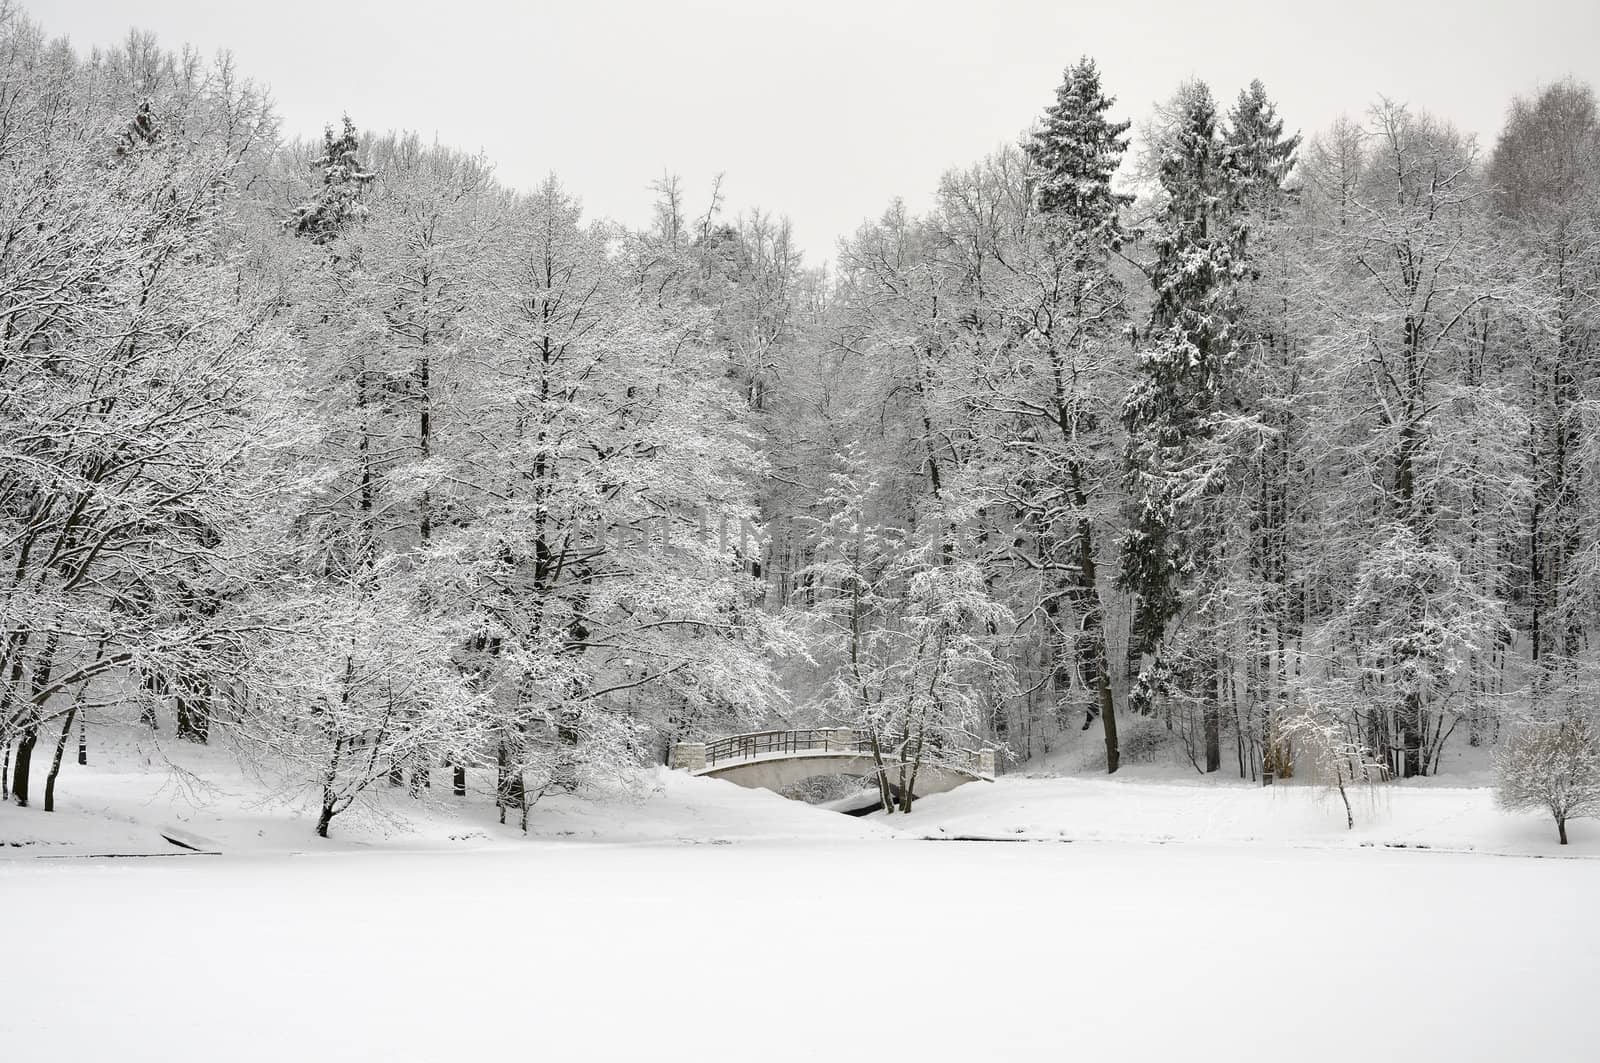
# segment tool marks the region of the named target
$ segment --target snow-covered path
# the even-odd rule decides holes
[[[923,1060],[1204,1059],[1586,1061],[1596,1058],[1587,1011],[1600,996],[1600,862],[1370,850],[1093,843],[1002,844],[881,839],[691,844],[542,843],[461,853],[339,853],[114,860],[32,860],[0,864],[9,921],[0,1026],[8,1057],[71,1060],[575,1060],[899,1058]]]

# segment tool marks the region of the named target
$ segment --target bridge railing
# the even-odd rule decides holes
[[[706,767],[712,767],[721,762],[749,760],[772,754],[791,754],[810,751],[852,753],[871,752],[871,740],[869,732],[845,728],[815,728],[811,729],[764,731],[731,736],[706,743]]]
[[[872,753],[872,732],[863,729],[843,728],[812,728],[805,729],[761,731],[725,737],[705,743],[703,769],[713,768],[720,763],[740,762],[772,755],[791,755],[805,752]],[[886,733],[880,736],[880,750],[889,761],[917,757],[919,752],[929,754],[927,759],[953,765],[977,775],[992,777],[994,773],[994,751],[960,748],[952,749],[933,739],[927,740],[925,749],[918,751],[915,740],[908,744],[903,735]]]

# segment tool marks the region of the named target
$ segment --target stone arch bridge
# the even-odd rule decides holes
[[[765,788],[779,793],[805,780],[819,776],[840,776],[872,780],[877,772],[870,731],[848,727],[754,732],[720,738],[707,742],[679,742],[673,748],[672,767],[695,775],[721,779],[749,788]],[[913,793],[917,797],[944,792],[973,781],[994,781],[994,750],[944,749],[924,758],[918,768]],[[901,762],[888,754],[897,742],[883,742],[885,765],[896,779]]]

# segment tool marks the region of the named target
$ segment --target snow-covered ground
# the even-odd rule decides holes
[[[1591,1061],[1596,1057],[1587,1009],[1600,996],[1600,925],[1593,917],[1600,863],[1373,850],[1300,851],[1279,847],[929,843],[890,838],[876,840],[604,845],[536,841],[504,851],[14,862],[0,869],[8,914],[6,988],[0,1022],[9,1058],[136,1061],[569,1059],[1290,1060]]]
[[[176,831],[205,848],[232,854],[391,850],[460,850],[526,843],[513,814],[506,826],[498,824],[489,773],[471,772],[467,797],[452,797],[448,772],[439,771],[420,802],[380,784],[352,809],[334,819],[329,840],[313,836],[317,810],[313,793],[285,794],[242,769],[226,749],[173,741],[139,727],[107,727],[92,736],[89,766],[63,765],[55,813],[0,804],[0,859],[105,854],[172,854],[180,851],[163,836]],[[661,769],[628,782],[576,796],[548,794],[538,800],[529,815],[529,834],[536,838],[594,840],[612,842],[835,838],[880,835],[888,828],[819,811],[764,791],[750,791]],[[45,757],[36,755],[33,804],[40,805]]]
[[[920,801],[913,814],[919,833],[1027,840],[1124,841],[1282,847],[1404,847],[1529,856],[1600,857],[1600,821],[1573,821],[1569,826],[1572,844],[1561,848],[1549,815],[1505,812],[1495,807],[1492,788],[1397,783],[1349,791],[1355,827],[1347,828],[1344,807],[1337,794],[1315,786],[1285,783],[1271,788],[1219,779],[1167,778],[1158,781],[1120,776],[1111,778],[1004,778],[989,786],[972,785]]]
[[[1496,812],[1485,789],[1396,785],[1356,802],[1357,831],[1345,831],[1342,806],[1309,786],[1262,788],[1167,778],[1006,778],[926,799],[911,816],[855,819],[714,781],[656,772],[629,789],[542,800],[529,820],[535,838],[496,823],[478,779],[469,798],[391,799],[389,816],[335,820],[335,839],[314,839],[307,808],[272,802],[219,751],[179,749],[191,786],[172,786],[146,736],[131,731],[97,737],[92,767],[63,772],[59,813],[0,807],[0,892],[7,918],[0,1038],[9,1058],[194,1061],[547,1059],[1296,1060],[1582,1061],[1600,1058],[1585,1009],[1600,997],[1600,822],[1578,821],[1564,850],[1546,820]],[[160,837],[174,826],[222,855],[186,854]],[[108,852],[171,854],[163,859],[92,859]],[[922,839],[1026,838],[1032,845]]]

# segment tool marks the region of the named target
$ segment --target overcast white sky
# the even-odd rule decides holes
[[[393,0],[379,3],[356,0],[22,0],[31,16],[81,49],[117,41],[131,25],[153,31],[167,44],[232,49],[246,74],[269,86],[289,132],[313,136],[347,110],[362,128],[408,128],[492,158],[506,183],[527,188],[553,169],[592,212],[639,225],[649,218],[651,180],[669,169],[685,177],[697,213],[715,172],[726,171],[729,206],[789,214],[811,262],[833,257],[834,242],[897,195],[922,208],[944,169],[969,163],[1020,132],[1051,100],[1063,67],[1083,52],[1095,56],[1124,116],[1140,119],[1185,76],[1200,76],[1227,102],[1253,77],[1262,77],[1291,127],[1314,131],[1342,112],[1358,113],[1380,93],[1441,113],[1491,146],[1510,97],[1569,74],[1600,85],[1600,0],[963,0],[812,0],[801,4],[754,0]]]

